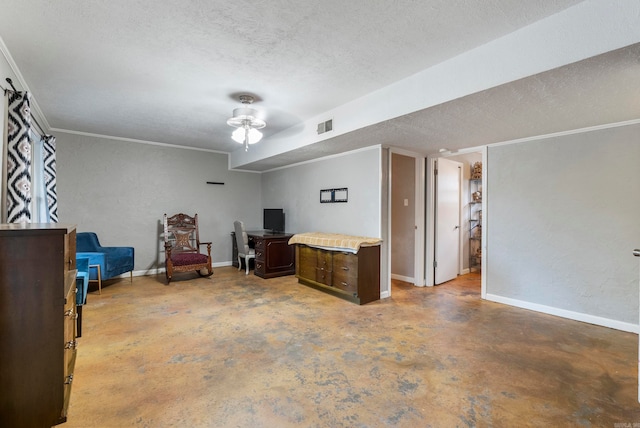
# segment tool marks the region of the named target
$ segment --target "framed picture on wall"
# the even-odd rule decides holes
[[[332,202],[333,194],[332,196],[332,191],[329,189],[325,190],[321,190],[320,193],[320,202],[323,203],[328,203]]]
[[[329,203],[344,202],[348,202],[348,188],[340,188],[336,189],[326,189],[320,190],[320,203]]]
[[[347,202],[348,200],[348,189],[346,188],[341,188],[339,189],[334,189],[334,199],[333,197],[334,202]]]

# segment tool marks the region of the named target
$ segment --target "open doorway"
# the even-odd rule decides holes
[[[472,182],[472,168],[474,164],[482,164],[486,154],[485,148],[453,155],[441,156],[428,159],[427,168],[427,220],[426,285],[431,286],[437,284],[435,267],[431,268],[436,262],[441,263],[457,264],[456,276],[473,273],[477,280],[481,280],[482,234],[482,225],[483,221],[482,210],[484,206],[482,195],[484,180]],[[436,195],[436,165],[438,159],[445,159],[461,164],[460,186],[458,191],[459,205],[459,245],[455,252],[441,252],[436,258],[436,238],[439,222],[437,216],[438,208]],[[484,297],[484,281],[481,281],[482,287],[482,294]],[[476,198],[474,202],[474,192]]]
[[[424,249],[424,220],[425,216],[424,197],[425,161],[421,155],[391,148],[389,165],[390,171],[389,217],[390,241],[389,262],[391,279],[408,283],[417,286],[425,286]]]

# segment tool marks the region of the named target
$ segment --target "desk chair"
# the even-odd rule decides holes
[[[243,221],[235,221],[234,223],[235,237],[238,249],[238,263],[239,265],[238,270],[241,270],[241,263],[240,259],[244,257],[246,269],[246,276],[249,272],[249,259],[255,259],[255,250],[250,248],[248,242],[248,236],[245,229]]]

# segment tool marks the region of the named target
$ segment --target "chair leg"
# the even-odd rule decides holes
[[[132,284],[132,272],[134,271],[130,271],[130,281]]]
[[[241,269],[241,259],[239,255],[237,256],[238,264],[238,271],[242,270]]]
[[[246,257],[245,259],[246,271],[245,275],[248,275],[249,273],[249,264],[250,258]]]
[[[97,281],[99,286],[99,294],[101,294],[101,268],[99,264],[95,265],[89,265],[89,268],[96,268],[97,270],[97,280],[88,280],[91,282]]]
[[[100,265],[97,265],[97,273],[99,289],[99,295],[101,295],[101,269]]]

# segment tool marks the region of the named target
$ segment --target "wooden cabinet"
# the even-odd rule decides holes
[[[55,224],[0,224],[0,351],[0,426],[13,427],[46,427],[59,424],[66,421],[76,355],[76,301],[75,272],[76,238],[75,227]]]
[[[301,244],[296,244],[296,275],[300,283],[331,293],[359,304],[363,304],[380,299],[380,246],[361,247],[357,253],[344,252],[312,247]]]
[[[288,241],[294,235],[285,233],[280,234],[257,231],[251,231],[247,233],[250,248],[254,248],[256,256],[255,261],[254,274],[263,278],[270,278],[295,274],[295,250],[293,245],[289,245]],[[231,232],[232,246],[232,266],[239,267],[237,257],[238,252],[237,245],[235,238],[235,232]],[[241,259],[241,263],[244,263],[244,259]]]
[[[295,257],[294,246],[287,244],[292,235],[288,234],[248,233],[249,237],[253,240],[255,252],[255,265],[254,274],[263,278],[269,278],[295,274]]]

